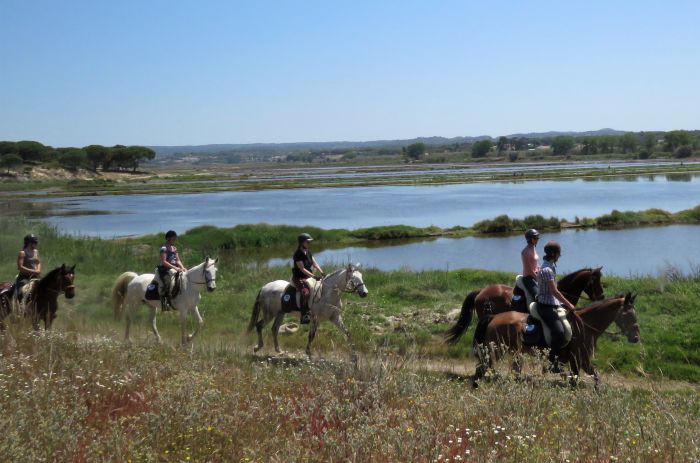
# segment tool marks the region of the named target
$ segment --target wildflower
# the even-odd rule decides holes
[[[411,433],[415,430],[411,427],[407,427],[406,430],[407,433]]]

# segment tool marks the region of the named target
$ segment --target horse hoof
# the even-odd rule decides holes
[[[254,353],[256,353],[263,347],[261,346],[254,346],[253,349]]]

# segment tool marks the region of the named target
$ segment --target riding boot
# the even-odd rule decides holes
[[[549,372],[559,374],[563,373],[563,365],[559,359],[559,354],[558,350],[550,349],[548,358],[550,363]]]

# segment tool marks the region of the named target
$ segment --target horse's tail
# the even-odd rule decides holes
[[[112,289],[112,304],[115,320],[121,319],[124,306],[124,300],[126,296],[128,284],[138,275],[133,272],[125,272],[118,277]]]
[[[474,308],[476,296],[479,294],[480,290],[476,290],[469,293],[464,300],[459,317],[455,325],[444,334],[445,342],[449,344],[455,344],[465,332],[470,325]]]
[[[252,331],[258,320],[260,312],[260,296],[262,289],[258,293],[253,307],[250,321],[247,330],[248,333]]]

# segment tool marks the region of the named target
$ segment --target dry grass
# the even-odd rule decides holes
[[[39,338],[18,330],[0,337],[0,427],[0,453],[5,461],[255,461],[268,462],[311,461],[525,461],[696,461],[700,458],[698,422],[700,417],[700,398],[697,388],[629,387],[608,386],[597,392],[585,385],[573,390],[541,375],[524,382],[504,377],[474,389],[458,375],[413,370],[405,357],[378,353],[364,355],[358,368],[343,362],[256,358],[230,348],[203,346],[193,353],[161,346],[127,347],[103,337],[82,338],[72,334],[53,333]]]

